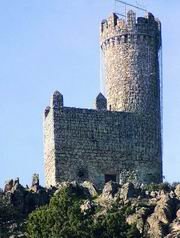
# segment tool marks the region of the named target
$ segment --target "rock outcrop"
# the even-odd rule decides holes
[[[124,209],[124,213],[126,217],[126,222],[130,225],[135,225],[142,237],[153,238],[176,238],[180,237],[180,183],[174,187],[166,184],[154,185],[135,185],[131,183],[128,183],[121,185],[111,181],[106,183],[102,191],[98,191],[94,185],[90,182],[86,181],[80,184],[75,181],[73,182],[67,182],[59,183],[56,187],[52,187],[48,189],[39,185],[39,178],[36,173],[33,177],[32,185],[30,187],[26,186],[26,188],[21,185],[18,178],[14,180],[9,180],[5,186],[4,191],[0,191],[0,198],[2,202],[6,201],[5,208],[9,206],[11,210],[9,211],[16,211],[16,215],[21,222],[18,224],[15,220],[3,221],[0,214],[0,232],[2,228],[2,224],[7,227],[10,235],[7,237],[26,237],[22,230],[23,224],[29,214],[37,208],[49,203],[51,197],[55,194],[60,193],[63,188],[66,188],[75,194],[81,193],[87,198],[81,205],[80,209],[83,214],[91,214],[91,212],[98,208],[95,218],[104,214],[108,211],[108,209],[114,206],[118,209]]]

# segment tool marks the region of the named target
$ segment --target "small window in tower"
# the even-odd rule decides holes
[[[105,174],[105,183],[106,183],[110,181],[116,182],[116,175],[114,174]]]

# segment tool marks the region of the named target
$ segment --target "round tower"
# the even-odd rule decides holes
[[[130,145],[133,148],[128,152],[131,154],[133,166],[137,167],[140,172],[143,182],[162,182],[162,154],[161,131],[161,92],[160,88],[161,84],[160,79],[160,64],[159,59],[161,47],[161,25],[159,21],[155,19],[153,15],[149,13],[144,17],[140,17],[136,18],[136,14],[132,10],[127,13],[126,18],[120,20],[116,14],[114,14],[101,23],[101,45],[103,61],[105,90],[107,101],[107,106],[108,110],[125,112],[133,114],[135,119],[133,125],[137,131],[132,133]],[[127,134],[131,132],[133,129],[127,126]],[[136,120],[138,118],[143,121],[138,123]]]
[[[120,111],[144,113],[152,113],[160,111],[160,88],[159,65],[158,56],[161,45],[161,27],[159,21],[155,20],[154,16],[150,13],[145,17],[140,17],[136,18],[136,14],[131,9],[127,14],[127,19],[119,19],[117,15],[114,14],[102,22],[101,27],[101,46],[103,54],[105,88],[106,98],[107,96],[108,109],[115,111]]]

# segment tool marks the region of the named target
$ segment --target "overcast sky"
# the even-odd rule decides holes
[[[110,15],[112,11],[124,12],[124,8],[120,5],[116,6],[112,0],[33,0],[0,0],[0,108],[1,112],[0,123],[0,186],[4,186],[4,181],[18,176],[23,184],[30,184],[32,175],[35,172],[40,174],[41,183],[44,184],[42,115],[44,109],[49,103],[49,99],[55,89],[59,90],[64,96],[65,106],[92,108],[96,95],[100,92],[99,25],[100,21]],[[164,130],[163,134],[164,150],[164,175],[167,181],[180,181],[180,102],[180,80],[179,76],[180,66],[180,19],[179,14],[180,0],[147,0],[127,1],[133,3],[137,2],[145,7],[161,20],[163,29],[163,90]]]

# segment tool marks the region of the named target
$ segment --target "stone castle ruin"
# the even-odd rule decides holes
[[[96,109],[83,109],[63,106],[63,95],[57,91],[53,95],[49,107],[46,108],[44,118],[44,140],[45,174],[46,186],[54,185],[59,182],[76,180],[79,182],[86,180],[93,182],[99,188],[103,186],[105,182],[112,180],[121,183],[128,181],[133,181],[143,183],[148,183],[153,182],[158,183],[162,181],[162,154],[161,131],[160,69],[159,54],[161,47],[161,23],[150,13],[145,17],[137,17],[134,11],[128,11],[126,19],[119,19],[117,15],[113,14],[106,20],[101,23],[101,32],[100,45],[102,50],[104,67],[104,80],[106,97],[100,93],[96,99]]]

